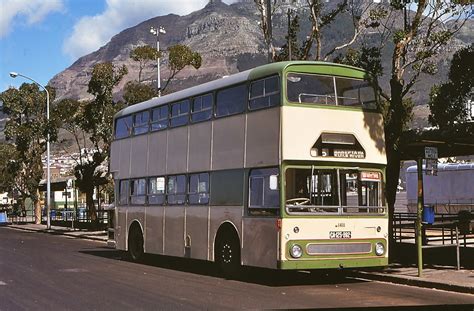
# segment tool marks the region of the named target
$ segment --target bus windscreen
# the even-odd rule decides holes
[[[376,96],[374,88],[366,81],[357,79],[318,75],[314,74],[288,73],[287,78],[287,97],[290,102],[310,104],[335,105],[348,106],[361,106],[368,109],[376,109]]]

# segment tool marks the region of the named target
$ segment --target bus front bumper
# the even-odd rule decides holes
[[[388,257],[371,257],[369,258],[348,258],[326,259],[317,259],[313,260],[309,259],[307,260],[303,259],[295,260],[286,260],[278,262],[278,268],[284,270],[295,270],[318,269],[330,269],[339,268],[339,269],[348,268],[378,267],[387,266],[388,264]]]

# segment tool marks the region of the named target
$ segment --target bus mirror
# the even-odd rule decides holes
[[[270,175],[269,182],[269,186],[270,190],[277,190],[278,188],[278,180],[277,175]]]

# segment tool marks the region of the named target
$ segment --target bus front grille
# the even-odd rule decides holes
[[[372,243],[329,243],[325,244],[307,244],[307,253],[310,255],[320,255],[341,254],[360,254],[371,253],[372,249]]]

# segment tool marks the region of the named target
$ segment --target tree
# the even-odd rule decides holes
[[[16,176],[16,165],[18,162],[19,157],[18,156],[15,145],[8,143],[0,143],[0,192],[7,192],[11,195],[15,193],[18,186]]]
[[[433,60],[433,56],[437,54],[442,47],[446,45],[463,24],[461,19],[466,12],[466,7],[449,1],[438,1],[419,0],[415,12],[409,12],[406,7],[407,3],[393,0],[386,14],[381,14],[381,31],[385,32],[390,29],[391,37],[386,36],[385,38],[391,38],[392,51],[390,73],[390,91],[386,93],[381,89],[381,94],[386,100],[385,133],[387,160],[387,171],[386,194],[389,211],[390,236],[392,236],[392,221],[400,170],[401,150],[405,142],[401,138],[411,114],[411,108],[407,106],[410,92],[422,74],[434,75],[437,71],[437,67]],[[459,21],[451,28],[440,21],[449,16]],[[397,16],[404,16],[403,27],[399,29],[396,22]]]
[[[184,45],[177,44],[168,48],[169,55],[168,58],[169,58],[168,65],[170,72],[170,74],[162,90],[164,92],[171,80],[173,80],[177,74],[187,66],[191,66],[198,70],[201,67],[202,59],[201,55],[197,52],[193,52],[190,48]]]
[[[298,44],[298,33],[300,29],[299,16],[296,14],[292,15],[291,11],[288,12],[288,17],[290,20],[288,34],[285,36],[286,42],[281,48],[279,52],[275,55],[274,60],[277,61],[283,61],[290,60],[291,55],[291,60],[296,59],[302,59],[301,50]]]
[[[143,46],[139,46],[133,49],[130,53],[130,58],[131,58],[135,61],[139,62],[139,70],[138,83],[142,82],[141,81],[141,77],[143,69],[147,66],[148,62],[155,60],[160,57],[161,57],[161,52],[159,52],[154,48],[151,47],[147,45]]]
[[[124,89],[124,93],[123,98],[128,106],[132,106],[133,105],[147,100],[152,98],[156,95],[156,91],[151,85],[133,81],[126,82]]]
[[[256,6],[260,16],[260,20],[259,24],[263,34],[264,40],[270,59],[274,60],[276,56],[276,50],[273,44],[272,23],[271,18],[274,14],[277,7],[277,0],[254,0]]]
[[[161,51],[159,52],[154,48],[147,46],[136,47],[130,54],[130,57],[136,61],[140,61],[139,78],[138,83],[132,82],[127,83],[124,89],[124,100],[130,105],[149,99],[155,95],[155,93],[150,85],[141,85],[141,74],[142,70],[148,61],[161,56]],[[187,66],[192,66],[196,69],[200,68],[202,61],[202,56],[197,52],[193,52],[188,46],[178,44],[168,48],[168,66],[170,73],[165,84],[161,89],[163,93],[169,84],[176,76],[180,72]]]
[[[467,6],[444,0],[431,1],[427,0],[418,0],[415,12],[410,11],[407,7],[410,1],[392,0],[389,6],[378,5],[369,12],[375,32],[378,32],[379,44],[374,48],[381,50],[387,47],[391,48],[391,58],[389,88],[388,92],[379,88],[379,92],[384,99],[384,121],[387,162],[386,196],[389,209],[389,233],[392,238],[392,220],[400,171],[401,151],[407,142],[402,136],[411,118],[413,105],[410,96],[412,89],[422,74],[432,75],[437,73],[437,66],[432,59],[442,48],[448,44],[453,36],[463,25],[470,14]],[[449,16],[453,23],[447,24],[441,22]],[[370,70],[364,63],[357,64]],[[403,22],[399,21],[403,16]]]
[[[331,11],[324,13],[322,1],[307,0],[312,24],[312,31],[304,46],[303,60],[309,52],[314,41],[316,45],[315,59],[329,60],[336,51],[342,51],[356,42],[357,38],[363,38],[362,33],[370,28],[377,39],[373,45],[361,45],[366,49],[356,53],[352,50],[347,50],[345,56],[337,58],[353,64],[357,62],[368,70],[375,70],[374,74],[382,74],[380,65],[371,66],[369,60],[374,57],[385,48],[391,50],[389,90],[378,89],[385,101],[383,109],[385,116],[384,120],[387,163],[386,196],[389,209],[389,232],[392,237],[392,220],[399,176],[401,155],[400,151],[405,143],[401,137],[410,119],[413,105],[409,96],[415,84],[423,74],[434,75],[437,71],[437,67],[432,58],[439,52],[442,47],[447,45],[453,36],[473,14],[470,10],[472,6],[462,1],[438,0],[434,1],[426,0],[418,0],[414,12],[408,9],[411,1],[401,0],[391,0],[389,4],[368,2],[365,6],[363,1],[349,1],[343,0]],[[323,45],[321,33],[321,28],[334,21],[336,16],[345,11],[350,9],[353,27],[353,36],[346,42],[329,49],[323,58],[321,51]],[[442,22],[449,17],[449,24]]]
[[[372,77],[376,78],[382,76],[383,73],[383,69],[381,57],[381,49],[378,47],[368,47],[364,45],[358,49],[348,48],[345,55],[338,55],[334,60],[335,63],[341,63],[361,68],[363,68],[369,72],[370,72]]]
[[[309,60],[311,57],[315,60],[328,60],[336,53],[350,46],[369,29],[379,26],[377,22],[378,16],[373,8],[375,4],[371,1],[355,0],[341,0],[337,3],[320,0],[306,0],[306,7],[302,10],[296,11],[289,28],[290,40],[292,49],[293,59]],[[282,53],[276,54],[272,34],[267,12],[271,11],[270,15],[275,15],[275,1],[268,0],[273,3],[273,8],[268,9],[266,0],[255,0],[256,5],[261,19],[260,24],[266,45],[272,55],[273,61],[288,60],[282,57],[289,51],[286,43],[282,48]],[[344,17],[350,18],[352,29],[352,35],[347,39],[343,39],[338,45],[325,47],[326,44],[323,39],[323,31],[328,28],[337,20]],[[299,32],[299,19],[298,14],[305,14],[309,13],[308,17],[311,23],[311,27],[309,31],[306,35],[306,39],[299,46],[296,39]]]
[[[468,101],[473,100],[474,80],[474,43],[454,53],[451,63],[447,82],[440,85],[435,85],[431,90],[429,105],[431,112],[429,116],[429,120],[431,124],[440,128],[450,127],[457,123],[466,121],[469,116]]]
[[[23,83],[19,89],[11,88],[7,90],[0,95],[4,105],[4,111],[9,117],[5,127],[5,136],[7,140],[13,142],[11,146],[5,147],[12,157],[4,167],[7,173],[6,178],[11,180],[11,184],[8,190],[12,192],[18,193],[20,202],[24,202],[25,198],[31,198],[35,207],[35,221],[38,225],[41,221],[41,208],[39,200],[39,184],[44,174],[42,160],[42,156],[46,149],[47,135],[50,134],[50,141],[55,141],[57,136],[54,117],[48,122],[46,118],[46,93],[40,90],[36,84]],[[51,102],[55,97],[55,91],[48,87]],[[14,146],[15,150],[10,147]]]
[[[112,136],[113,117],[123,106],[119,103],[114,102],[113,97],[113,89],[121,80],[127,72],[127,68],[124,66],[117,68],[109,62],[96,64],[93,68],[92,76],[88,86],[88,92],[94,96],[93,101],[83,102],[78,102],[71,100],[64,100],[58,104],[56,112],[63,120],[63,128],[72,133],[79,151],[79,157],[75,159],[77,163],[74,169],[74,174],[76,178],[76,185],[80,191],[86,194],[86,203],[90,216],[93,221],[97,220],[96,210],[93,199],[94,190],[99,186],[108,182],[108,177],[103,175],[107,168],[100,168],[108,158]]]

